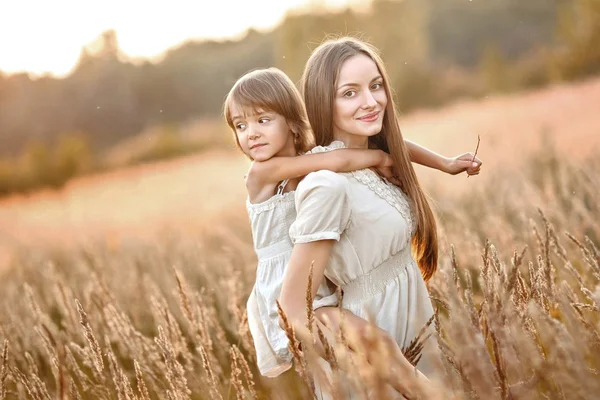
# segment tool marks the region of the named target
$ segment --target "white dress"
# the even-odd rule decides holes
[[[308,174],[298,185],[295,196],[297,216],[290,229],[290,235],[294,243],[303,243],[327,239],[336,239],[325,273],[326,278],[343,289],[343,308],[362,318],[370,321],[391,334],[401,348],[408,346],[434,313],[429,294],[419,268],[412,256],[410,242],[415,230],[415,224],[408,198],[399,188],[383,179],[368,168],[348,173],[336,173],[324,170]],[[418,369],[430,377],[437,369],[437,345],[433,336],[426,344]],[[344,147],[342,142],[337,141],[326,147],[316,147],[310,152],[322,152]]]
[[[246,206],[250,220],[255,251],[258,259],[255,284],[247,302],[247,311],[249,328],[253,339],[257,356],[257,362],[260,373],[267,377],[276,377],[290,368],[292,364],[292,356],[288,349],[288,340],[284,331],[280,328],[276,301],[280,295],[285,269],[289,261],[293,245],[289,236],[289,230],[296,217],[296,212],[294,202],[294,191],[283,193],[287,179],[278,188],[278,193],[263,203],[253,204],[247,199]],[[314,308],[337,305],[337,296],[324,282],[319,289],[313,304]]]

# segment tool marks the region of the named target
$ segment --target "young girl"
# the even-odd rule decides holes
[[[288,230],[296,218],[294,191],[300,179],[311,172],[326,170],[337,172],[346,172],[368,168],[375,168],[381,176],[396,184],[400,184],[395,175],[389,154],[381,150],[355,149],[341,149],[330,152],[303,154],[313,148],[313,137],[300,93],[290,79],[281,70],[270,68],[250,72],[236,82],[226,98],[224,105],[224,114],[240,150],[253,161],[246,176],[246,186],[249,194],[246,204],[251,224],[254,245],[258,260],[256,282],[247,303],[248,322],[256,350],[259,371],[263,376],[276,377],[292,366],[286,333],[280,328],[276,302],[279,297],[284,275],[293,247]],[[471,165],[472,155],[467,153],[452,159],[446,159],[407,140],[411,157],[415,162],[453,174],[467,170],[471,174],[477,174],[479,165]],[[319,287],[313,304],[317,317],[321,311],[330,318],[337,314],[332,307],[337,304],[336,292],[325,283]],[[348,324],[360,331],[369,323],[348,312],[342,311]]]
[[[388,154],[380,150],[343,149],[328,153],[301,155],[312,148],[312,133],[309,127],[300,94],[289,78],[277,68],[252,71],[239,79],[226,98],[224,112],[228,124],[234,132],[237,146],[253,161],[246,176],[246,186],[249,194],[246,204],[252,228],[253,239],[258,261],[256,282],[247,303],[248,322],[255,346],[260,374],[274,378],[291,367],[291,357],[285,332],[280,328],[276,302],[279,296],[285,268],[293,247],[288,231],[296,216],[294,204],[294,190],[300,178],[312,172],[324,169],[339,172],[346,172],[372,167],[376,168],[382,176],[394,181],[391,159]],[[338,302],[335,293],[325,285],[321,285],[313,307],[335,306]]]

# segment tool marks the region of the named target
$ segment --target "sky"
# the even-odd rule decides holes
[[[166,50],[190,39],[225,38],[238,36],[251,27],[261,30],[267,30],[277,25],[289,10],[301,11],[312,5],[333,9],[364,4],[365,0],[170,0],[104,0],[100,1],[82,0],[0,0],[0,71],[5,73],[28,72],[34,75],[51,74],[55,76],[65,76],[74,67],[83,47],[95,41],[105,30],[114,29],[123,52],[130,57],[156,59]]]

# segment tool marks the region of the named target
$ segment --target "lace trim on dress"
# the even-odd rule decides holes
[[[378,195],[399,212],[407,222],[407,224],[410,228],[410,238],[414,235],[416,228],[409,199],[405,195],[402,190],[378,175],[369,169],[359,170],[350,172],[356,179]],[[318,146],[309,151],[309,153],[318,153],[325,152],[337,149],[345,148],[344,142],[339,141],[334,141],[328,146]]]
[[[263,202],[255,204],[251,203],[248,198],[246,201],[246,205],[249,215],[255,215],[267,211],[272,210],[281,203],[288,204],[292,207],[296,206],[295,205],[295,196],[294,198],[295,191],[291,191],[281,194],[276,194],[267,200]]]
[[[353,171],[351,173],[357,180],[365,185],[398,211],[406,221],[412,232],[413,228],[413,220],[410,206],[408,200],[400,190],[396,191],[391,187],[391,183],[385,181],[370,169],[365,169],[361,170]]]
[[[326,152],[338,149],[346,148],[343,142],[339,141],[333,141],[330,145],[326,146],[317,146],[307,152],[307,154],[312,154]]]

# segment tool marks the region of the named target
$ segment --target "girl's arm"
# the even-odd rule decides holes
[[[252,170],[253,178],[260,183],[264,184],[271,183],[276,183],[286,179],[292,179],[302,177],[312,172],[323,170],[329,170],[335,172],[348,172],[371,167],[375,167],[381,170],[387,169],[391,176],[391,167],[393,163],[391,158],[388,154],[381,150],[355,149],[347,149],[343,148],[321,153],[308,154],[291,157],[274,157],[266,161],[253,163]]]
[[[320,240],[307,243],[300,243],[295,245],[285,274],[279,301],[288,321],[295,330],[305,329],[308,323],[306,295],[309,279],[309,265],[313,265],[311,294],[313,299],[319,286],[324,278],[324,272],[335,240]],[[431,399],[434,391],[428,379],[420,373],[415,374],[415,370],[405,357],[394,340],[382,329],[374,327],[386,345],[393,346],[392,356],[389,373],[384,377],[393,388],[408,398],[426,398]],[[329,311],[320,311],[315,321],[332,343],[338,336],[341,328],[339,311],[331,307]],[[348,329],[354,330],[361,349],[369,348],[371,340],[367,334],[367,328],[370,324],[365,320],[343,310],[346,323],[343,327],[348,335]],[[324,347],[316,333],[313,339],[314,347],[322,358],[325,354]],[[367,353],[367,361],[371,363],[376,361],[369,358]]]
[[[479,174],[479,169],[482,163],[477,157],[473,158],[473,153],[465,153],[459,156],[452,158],[446,158],[426,148],[408,140],[404,140],[408,148],[411,161],[418,164],[445,172],[454,175],[466,171],[470,175],[475,175]]]

